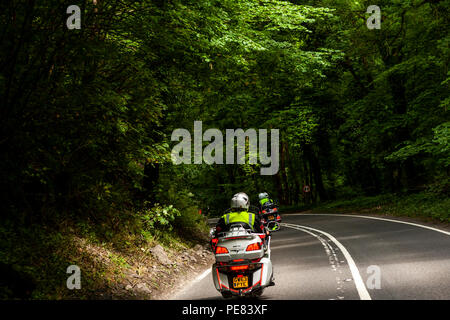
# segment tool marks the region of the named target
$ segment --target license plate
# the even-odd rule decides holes
[[[270,220],[274,220],[274,216],[269,216],[268,219]]]
[[[241,277],[234,277],[233,280],[233,286],[235,289],[238,288],[244,288],[248,287],[248,276],[243,276]]]

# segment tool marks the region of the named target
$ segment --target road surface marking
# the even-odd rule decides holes
[[[210,267],[206,270],[194,280],[194,283],[198,282],[205,278],[210,272],[211,274],[211,267]]]
[[[337,273],[342,273],[342,272],[339,260],[335,251],[333,247],[329,242],[330,240],[327,241],[325,237],[321,236],[320,234],[316,234],[312,232],[305,229],[299,228],[295,228],[296,230],[300,230],[311,235],[317,239],[321,243],[324,248],[329,260],[330,265],[333,270],[339,272]],[[340,277],[336,277],[338,295],[337,298],[339,300],[344,299],[344,292],[342,289],[342,281]],[[333,300],[335,299],[330,299]]]
[[[335,238],[331,235],[323,231],[309,227],[298,225],[286,223],[281,223],[281,225],[302,231],[306,231],[303,229],[314,231],[324,235],[334,242],[338,248],[339,248],[346,259],[348,264],[356,286],[359,295],[361,300],[371,300],[370,294],[368,292],[365,286],[358,269],[353,259],[345,247]]]
[[[202,273],[193,280],[189,282],[179,290],[172,295],[172,299],[176,298],[177,297],[186,292],[188,288],[192,287],[194,284],[199,282],[202,280],[211,273],[211,267],[210,267]]]
[[[352,217],[356,217],[369,219],[380,220],[399,223],[411,225],[431,230],[442,233],[450,236],[450,232],[427,226],[415,223],[413,223],[402,221],[389,219],[385,218],[366,216],[357,215],[339,214],[313,214],[301,213],[297,213],[295,214],[287,214],[286,216],[296,215],[323,216],[337,216]]]

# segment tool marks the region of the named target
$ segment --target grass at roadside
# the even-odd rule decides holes
[[[450,198],[441,194],[437,194],[429,192],[421,192],[413,194],[387,194],[369,197],[363,196],[347,200],[339,200],[320,203],[316,205],[281,208],[281,212],[289,212],[310,210],[315,213],[348,213],[357,212],[375,214],[382,214],[403,217],[411,217],[429,221],[450,223]]]

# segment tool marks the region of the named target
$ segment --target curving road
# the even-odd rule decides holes
[[[261,298],[281,300],[286,299],[343,300],[367,299],[450,299],[450,233],[412,224],[360,216],[309,214],[283,215],[283,226],[281,230],[273,234],[271,245],[276,286],[267,288]],[[199,300],[208,299],[223,299],[215,289],[208,269],[207,271],[171,298],[174,299]]]

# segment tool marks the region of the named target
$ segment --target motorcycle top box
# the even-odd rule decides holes
[[[254,234],[236,235],[232,233],[230,237],[220,238],[216,246],[215,253],[216,261],[221,262],[227,262],[233,260],[239,259],[250,260],[261,258],[264,254],[264,246],[261,239],[258,235]]]

